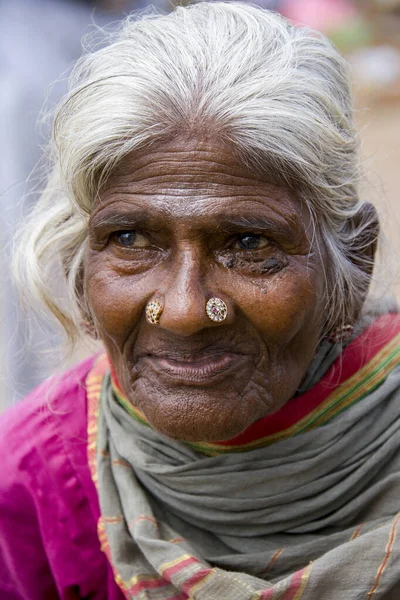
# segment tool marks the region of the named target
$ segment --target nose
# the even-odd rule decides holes
[[[201,259],[197,252],[184,251],[179,254],[170,271],[167,284],[163,291],[163,309],[159,322],[159,327],[180,336],[187,337],[195,334],[205,328],[219,326],[232,320],[233,310],[226,295],[220,294],[209,272],[217,268],[212,265],[207,265],[207,261]],[[221,297],[227,305],[227,318],[221,322],[215,322],[208,317],[206,310],[206,303],[212,297]]]

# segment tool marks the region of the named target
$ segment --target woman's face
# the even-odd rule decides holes
[[[284,189],[259,180],[222,145],[211,140],[175,140],[148,152],[127,157],[114,173],[93,209],[89,225],[90,238],[85,259],[85,291],[96,326],[114,366],[121,386],[131,403],[142,411],[154,428],[172,437],[190,441],[207,441],[228,439],[241,432],[258,419],[276,411],[294,395],[313,356],[323,324],[325,291],[323,246],[311,224],[309,214],[296,198]],[[210,320],[205,311],[207,299],[217,296],[227,304],[227,319],[219,323]],[[150,325],[144,316],[147,303],[155,299],[164,305],[159,325]]]

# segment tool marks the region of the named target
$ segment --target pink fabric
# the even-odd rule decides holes
[[[282,8],[283,14],[294,21],[304,25],[304,24],[316,29],[326,32],[332,31],[336,27],[340,26],[350,19],[355,17],[356,12],[349,0],[301,0],[284,0]]]
[[[86,455],[87,399],[84,384],[85,378],[94,361],[90,358],[56,380],[50,380],[35,390],[27,399],[4,414],[0,420],[0,600],[47,600],[66,599],[121,600],[125,597],[115,583],[109,563],[101,550],[97,535],[97,521],[100,514],[97,494],[89,472]]]

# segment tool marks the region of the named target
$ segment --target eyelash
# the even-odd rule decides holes
[[[255,275],[272,275],[284,269],[287,265],[287,257],[281,252],[277,246],[261,233],[249,232],[234,235],[230,240],[229,245],[221,252],[216,252],[216,260],[229,269],[238,269]],[[157,248],[149,242],[149,237],[137,230],[129,229],[116,231],[110,234],[109,241],[113,243],[115,249],[123,259],[123,257],[133,260],[136,256],[135,264],[139,260],[147,260],[154,255],[150,252]],[[148,244],[136,247],[132,246],[125,246],[117,241],[117,237],[125,234],[133,234],[147,240]],[[247,237],[251,237],[256,238],[265,244],[260,248],[234,248]],[[137,240],[134,237],[133,244]]]
[[[235,236],[234,244],[239,246],[236,250],[244,253],[251,252],[251,251],[256,252],[264,249],[271,245],[269,239],[264,235],[259,233],[251,232],[246,232]],[[259,243],[260,241],[261,247],[251,248],[240,247],[241,242],[243,243],[246,237],[249,238],[256,238]]]
[[[270,243],[267,237],[260,233],[253,232],[249,231],[234,236],[233,239],[231,238],[230,246],[238,245],[246,238],[257,238],[260,243],[263,244],[261,248],[251,248],[240,247],[236,249],[244,252],[249,251],[256,251],[267,247]],[[118,237],[124,235],[130,234],[134,234],[135,238],[134,237],[133,243],[135,243],[135,239],[138,235],[142,238],[147,238],[149,237],[137,230],[129,229],[124,230],[119,230],[112,232],[109,236],[109,241],[114,241],[118,245],[122,247],[129,248],[130,247],[118,242]],[[147,246],[142,245],[138,248],[143,248]],[[149,242],[149,246],[151,245]]]
[[[140,231],[131,229],[127,229],[125,230],[119,230],[111,233],[109,237],[109,242],[113,242],[117,247],[127,250],[140,250],[147,249],[152,244],[143,244],[135,247],[127,245],[127,246],[118,241],[118,237],[125,235],[133,234],[134,237],[132,245],[137,241],[137,237],[148,240],[147,236],[143,235]]]

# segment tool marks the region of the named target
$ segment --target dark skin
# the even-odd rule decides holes
[[[93,209],[89,225],[89,242],[85,259],[85,293],[96,327],[114,366],[122,388],[132,404],[141,410],[154,428],[171,437],[189,441],[211,441],[228,439],[240,433],[255,421],[278,410],[294,395],[311,361],[323,327],[325,307],[324,247],[305,207],[289,192],[257,178],[222,143],[209,139],[181,139],[126,157],[111,177]],[[205,305],[210,296],[221,298],[228,305],[226,321],[215,323],[206,316]],[[146,304],[156,298],[163,306],[159,326],[150,325],[145,318]]]

